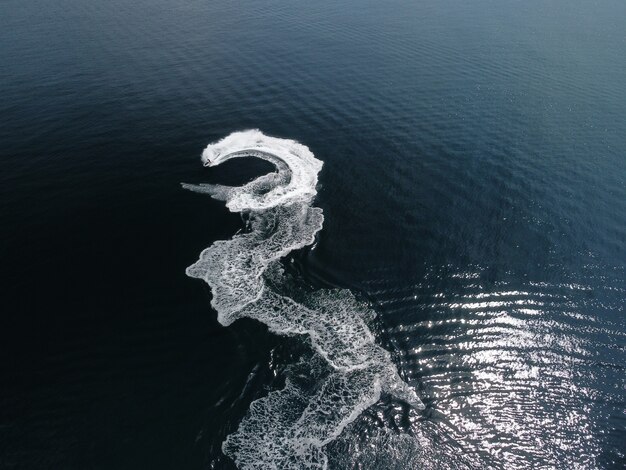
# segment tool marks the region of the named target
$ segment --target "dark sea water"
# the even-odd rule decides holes
[[[626,466],[626,4],[623,0],[338,1],[3,0],[0,4],[0,276],[0,469],[235,469],[235,463],[222,452],[222,443],[249,416],[251,403],[281,388],[293,364],[315,363],[307,335],[279,336],[257,321],[242,318],[226,328],[218,323],[208,285],[185,274],[202,250],[245,229],[245,221],[219,201],[181,189],[180,182],[239,185],[273,169],[268,163],[251,157],[204,169],[199,158],[205,146],[237,130],[257,128],[267,135],[298,140],[323,162],[314,205],[324,210],[324,224],[313,245],[286,255],[285,271],[311,289],[347,288],[379,315],[369,324],[376,342],[390,353],[395,367],[426,405],[421,412],[385,393],[323,448],[330,469],[502,468],[614,469]]]

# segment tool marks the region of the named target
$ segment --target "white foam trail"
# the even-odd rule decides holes
[[[280,265],[280,260],[292,251],[311,244],[323,223],[322,210],[311,205],[316,194],[317,176],[323,164],[306,147],[292,140],[268,137],[256,129],[234,133],[206,148],[201,156],[205,166],[215,166],[234,158],[252,156],[273,162],[277,172],[262,176],[241,187],[230,187],[219,185],[182,185],[187,189],[208,194],[224,202],[231,211],[240,212],[247,218],[249,231],[226,241],[219,241],[203,251],[199,260],[187,269],[188,276],[205,280],[212,289],[212,304],[222,325],[227,326],[240,317],[253,318],[265,324],[276,334],[307,336],[321,364],[316,372],[308,371],[308,386],[298,386],[288,376],[285,388],[254,402],[236,432],[227,437],[222,449],[243,469],[292,468],[327,468],[323,447],[338,437],[342,430],[366,408],[377,402],[382,392],[390,393],[418,408],[424,408],[413,390],[401,380],[388,352],[378,346],[366,323],[375,315],[346,290],[325,290],[294,296],[293,290]]]
[[[316,158],[307,147],[292,140],[269,137],[256,130],[233,133],[216,143],[208,145],[201,156],[205,166],[216,166],[232,158],[253,156],[269,161],[277,167],[277,172],[262,176],[243,186],[234,188],[218,185],[183,185],[188,189],[209,193],[217,199],[226,200],[226,206],[233,212],[240,212],[248,210],[259,211],[295,202],[310,203],[316,194],[317,176],[322,167],[322,162]]]

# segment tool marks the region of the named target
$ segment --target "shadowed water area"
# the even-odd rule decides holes
[[[284,465],[355,469],[557,468],[612,469],[626,465],[626,85],[626,3],[619,1],[435,1],[415,2],[143,1],[4,1],[0,3],[0,227],[1,283],[0,338],[0,468],[127,469],[201,469],[268,468],[260,453]],[[252,154],[204,168],[200,157],[206,146],[244,128],[299,142],[320,162],[305,198],[256,211],[227,205],[214,185],[239,187],[256,178],[289,185],[297,165]],[[221,248],[244,245],[251,257],[240,265],[242,282],[261,264],[241,296],[262,285],[265,298],[245,314],[213,288],[228,258]],[[264,316],[274,304],[282,315],[295,305],[309,309],[289,324]],[[268,240],[281,258],[267,263],[252,252]],[[179,183],[206,185],[204,195],[184,190]],[[410,388],[424,405],[400,392]]]

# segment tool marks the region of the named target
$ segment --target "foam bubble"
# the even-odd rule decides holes
[[[323,223],[322,210],[311,205],[316,194],[317,176],[323,165],[306,147],[292,140],[269,137],[255,129],[232,134],[206,148],[201,156],[205,166],[215,166],[233,158],[254,156],[272,162],[277,171],[260,177],[241,187],[230,187],[219,185],[182,185],[187,189],[208,194],[214,198],[225,201],[230,211],[239,212],[247,218],[249,230],[226,241],[218,241],[202,252],[198,261],[187,269],[187,275],[208,282],[213,294],[212,305],[217,312],[219,322],[225,326],[244,316],[265,323],[272,332],[283,335],[301,335],[309,341],[318,358],[318,372],[307,369],[307,387],[299,386],[289,375],[284,388],[254,402],[237,431],[229,436],[222,448],[241,468],[326,468],[327,462],[323,447],[338,437],[344,428],[364,410],[378,401],[382,392],[390,393],[419,409],[424,408],[414,391],[400,378],[388,352],[378,346],[366,323],[375,314],[346,290],[323,290],[297,294],[281,268],[280,260],[292,251],[312,244]]]

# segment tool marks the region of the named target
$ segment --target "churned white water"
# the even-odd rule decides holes
[[[300,335],[311,343],[315,356],[306,366],[307,385],[301,384],[302,365],[294,364],[286,379],[285,387],[253,402],[248,413],[237,429],[223,444],[223,451],[243,469],[294,468],[326,468],[328,462],[323,447],[338,437],[346,426],[357,418],[362,411],[378,401],[382,393],[388,393],[419,409],[424,408],[416,394],[400,377],[389,353],[378,345],[367,324],[375,314],[347,290],[321,290],[290,294],[289,281],[279,261],[292,251],[312,244],[323,223],[322,209],[312,206],[322,164],[307,147],[295,141],[266,136],[256,129],[234,133],[207,147],[201,156],[205,166],[215,166],[233,158],[253,156],[275,164],[276,170],[239,187],[216,185],[182,185],[187,189],[206,194],[225,203],[229,210],[241,213],[246,219],[249,230],[228,240],[216,242],[201,253],[199,260],[187,269],[187,275],[208,282],[212,292],[212,304],[222,325],[227,326],[239,318],[248,317],[266,324],[272,332],[282,335]]]

